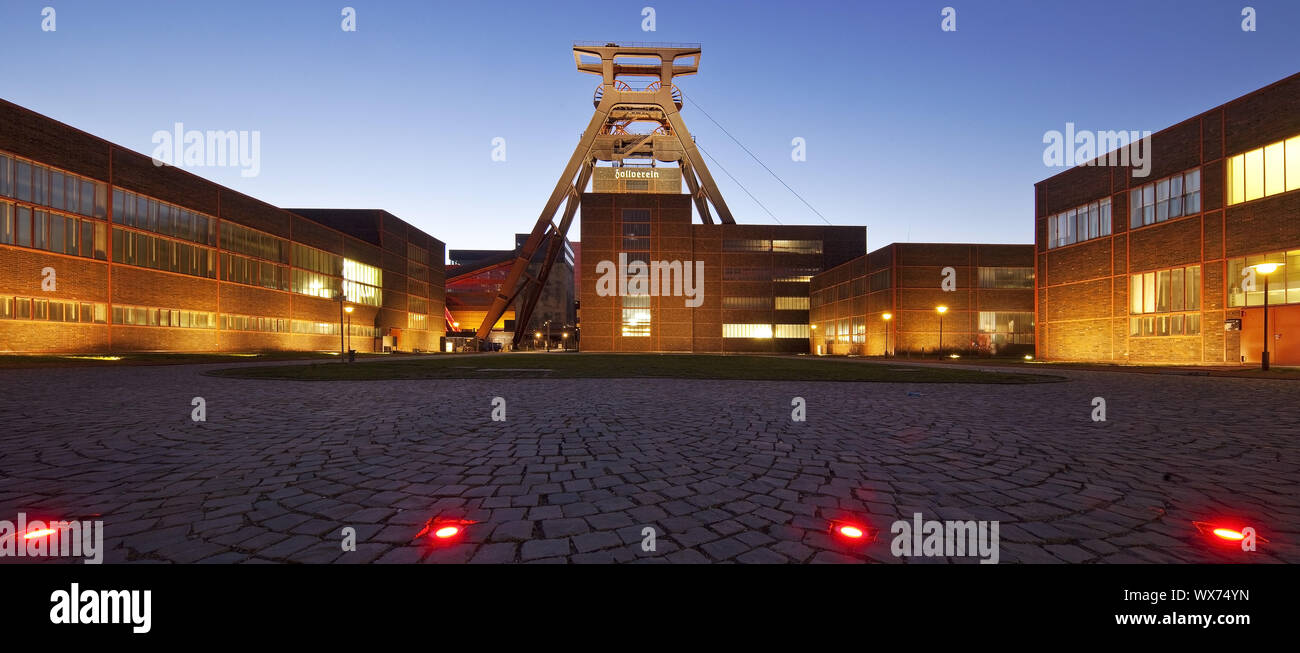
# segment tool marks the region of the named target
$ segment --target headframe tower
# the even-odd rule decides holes
[[[578,71],[602,77],[593,97],[594,113],[525,244],[519,249],[507,277],[475,334],[480,342],[486,340],[493,326],[519,296],[524,300],[516,312],[515,345],[520,341],[555,260],[560,251],[596,164],[601,161],[622,167],[626,161],[677,163],[703,222],[713,224],[713,211],[722,224],[736,223],[682,119],[683,93],[672,84],[676,77],[697,74],[701,52],[700,44],[575,42],[572,50]],[[543,246],[547,248],[536,275],[529,272],[530,263]],[[650,131],[628,130],[633,124],[646,124]]]

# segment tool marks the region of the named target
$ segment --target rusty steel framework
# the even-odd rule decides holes
[[[576,213],[584,191],[599,160],[621,166],[628,160],[677,163],[703,222],[713,224],[711,205],[721,223],[734,224],[733,218],[679,113],[683,95],[673,84],[674,77],[697,74],[701,50],[699,44],[660,44],[574,43],[573,52],[577,70],[603,78],[593,97],[594,114],[525,244],[519,250],[508,275],[475,335],[479,341],[486,340],[493,326],[521,294],[525,301],[516,312],[515,345],[519,342]],[[544,244],[547,249],[535,276],[529,272],[531,261]],[[649,123],[655,125],[647,134],[627,130],[635,123]],[[558,225],[553,221],[562,202],[565,206]],[[649,84],[638,87],[628,83],[628,78],[639,84],[649,79]]]

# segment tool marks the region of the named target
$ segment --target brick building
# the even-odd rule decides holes
[[[894,243],[813,276],[810,287],[810,351],[817,354],[843,354],[872,355],[947,352],[974,352],[1017,355],[1032,352],[1034,309],[1034,245]]]
[[[360,350],[436,350],[443,333],[443,243],[384,211],[282,210],[175,168],[155,166],[150,157],[128,150],[8,102],[0,101],[0,351],[18,352],[340,350],[342,305],[337,298],[345,292],[350,312],[350,346]]]
[[[1036,183],[1037,349],[1043,359],[1186,364],[1258,363],[1262,349],[1264,282],[1251,266],[1267,262],[1284,264],[1269,277],[1269,338],[1274,363],[1300,365],[1300,192],[1300,96],[1300,73],[1153,134],[1150,142],[1150,174],[1136,178],[1134,166],[1083,165]]]
[[[676,352],[807,352],[808,336],[808,282],[815,274],[865,253],[866,227],[699,224],[692,223],[692,196],[680,193],[614,193],[585,193],[581,199],[582,257],[580,263],[581,344],[583,351]],[[655,292],[640,295],[634,281],[625,287],[616,281],[602,287],[602,282],[620,277],[626,282],[638,272],[632,267],[635,262],[682,264],[668,273],[689,274],[692,282],[677,290],[666,283]],[[691,284],[698,287],[697,298],[688,297]],[[663,272],[649,276],[665,279]]]

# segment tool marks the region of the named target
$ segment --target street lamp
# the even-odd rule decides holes
[[[1279,269],[1284,264],[1276,263],[1262,263],[1251,266],[1256,272],[1264,277],[1264,298],[1263,309],[1264,313],[1263,322],[1263,335],[1264,339],[1261,360],[1261,370],[1268,371],[1270,367],[1268,316],[1269,275]]]
[[[939,352],[942,356],[943,346],[942,348],[943,324],[943,316],[948,311],[948,307],[945,305],[940,305],[935,308],[939,315]]]
[[[540,331],[536,331],[534,335],[535,339],[534,346],[534,350],[536,350],[536,346],[538,342],[541,337],[541,333]]]
[[[351,315],[354,309],[352,306],[348,306],[344,309],[347,315],[346,332],[346,347],[349,352],[351,351],[350,344],[350,321]]]
[[[890,329],[890,321],[893,316],[889,311],[882,314],[882,318],[885,323],[885,355],[890,355],[889,345]]]

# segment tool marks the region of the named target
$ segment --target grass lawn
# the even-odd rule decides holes
[[[629,354],[506,354],[455,356],[430,356],[425,358],[345,364],[337,362],[305,365],[253,366],[215,370],[212,375],[251,379],[275,379],[311,381],[352,380],[585,378],[633,378],[644,377],[739,380],[819,381],[1016,384],[1061,381],[1059,377],[1015,371],[986,372],[963,368],[915,367],[894,363],[872,363],[808,357]]]
[[[8,354],[0,355],[0,369],[21,368],[100,366],[107,367],[126,365],[159,365],[292,360],[338,360],[337,354],[321,352],[279,351],[253,354],[157,353],[152,352],[87,354],[48,354],[36,355]],[[358,353],[359,358],[373,355]]]

